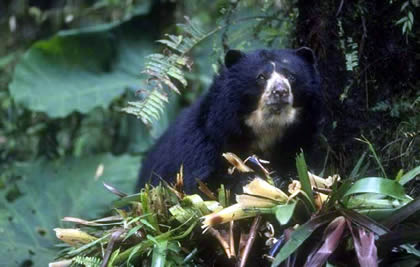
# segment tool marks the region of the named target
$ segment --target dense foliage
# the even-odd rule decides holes
[[[108,211],[113,197],[102,187],[102,180],[128,193],[133,190],[142,155],[165,128],[181,107],[191,103],[208,86],[218,69],[223,53],[229,48],[245,49],[308,46],[315,49],[323,82],[325,117],[323,134],[319,146],[318,161],[311,167],[324,176],[340,173],[341,177],[356,178],[374,176],[403,181],[405,192],[413,198],[419,196],[418,168],[420,161],[420,114],[419,49],[418,1],[319,1],[265,0],[215,1],[123,0],[57,1],[16,0],[0,2],[0,158],[0,204],[1,258],[9,266],[44,266],[57,255],[57,240],[52,229],[70,225],[59,220],[65,216],[93,219]],[[386,236],[387,248],[419,240],[418,231],[412,234],[413,221],[409,225],[391,224],[393,232],[399,230],[411,239],[394,239],[393,235]],[[415,246],[398,252],[403,256],[409,255],[418,260],[418,251]],[[419,211],[419,204],[412,204],[410,210]],[[122,112],[124,108],[142,119]],[[372,231],[378,236],[385,233]]]
[[[282,262],[294,266],[321,266],[327,263],[337,266],[377,266],[377,262],[409,266],[418,260],[419,252],[411,243],[419,240],[419,230],[407,228],[413,221],[418,220],[419,198],[414,200],[404,192],[404,185],[420,173],[420,168],[412,170],[396,181],[380,177],[370,177],[355,179],[348,177],[342,183],[340,176],[334,175],[325,179],[308,172],[303,153],[297,157],[298,180],[291,180],[286,193],[274,185],[269,166],[262,166],[263,162],[255,156],[250,157],[244,162],[232,153],[224,153],[224,157],[232,164],[232,172],[240,172],[251,181],[235,197],[235,204],[231,203],[230,190],[222,186],[215,194],[201,182],[199,188],[205,196],[205,200],[197,194],[187,196],[183,191],[183,172],[181,168],[175,185],[161,184],[155,187],[147,185],[140,193],[128,195],[107,184],[108,190],[121,198],[114,203],[117,215],[91,221],[65,216],[64,221],[75,223],[83,228],[54,228],[57,235],[65,244],[57,264],[77,263],[87,266],[139,266],[254,266],[279,266]],[[410,239],[400,234],[405,231],[411,232]],[[357,174],[359,170],[356,166],[352,173]]]

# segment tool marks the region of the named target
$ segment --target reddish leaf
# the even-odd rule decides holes
[[[327,260],[329,256],[333,253],[338,246],[341,240],[345,227],[346,223],[346,219],[342,216],[340,216],[333,220],[327,227],[324,233],[324,237],[323,238],[324,242],[322,246],[311,254],[306,262],[305,266],[323,266]]]
[[[375,238],[374,233],[368,232],[362,228],[358,228],[358,235],[351,230],[352,235],[355,248],[359,263],[361,267],[373,267],[378,266],[377,253],[377,248],[375,244]]]

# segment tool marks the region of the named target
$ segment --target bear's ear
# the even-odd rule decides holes
[[[312,50],[313,49],[311,49],[307,47],[302,47],[295,50],[295,53],[302,58],[307,62],[310,64],[314,64],[316,63],[316,59],[314,54]]]
[[[228,69],[229,68],[237,63],[241,58],[245,56],[245,54],[239,50],[228,50],[225,56],[225,65]]]

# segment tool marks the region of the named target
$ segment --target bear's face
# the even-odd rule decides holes
[[[236,50],[231,50],[226,54],[225,61],[230,88],[234,88],[234,93],[241,103],[241,119],[246,126],[250,128],[257,138],[255,145],[258,150],[264,150],[272,146],[275,141],[281,138],[288,126],[298,121],[301,109],[314,94],[319,93],[313,91],[313,85],[320,82],[316,71],[314,55],[309,48],[301,48],[296,50],[260,50],[246,54]]]

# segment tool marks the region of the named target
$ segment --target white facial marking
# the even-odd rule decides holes
[[[298,119],[299,109],[293,108],[293,95],[291,90],[291,86],[287,78],[286,78],[281,74],[275,71],[275,62],[269,62],[273,65],[274,70],[267,81],[263,94],[260,99],[256,110],[251,113],[245,121],[245,122],[253,131],[257,138],[256,142],[251,146],[263,152],[273,146],[275,142],[283,136],[288,125],[293,123]],[[287,103],[284,103],[285,106],[281,109],[280,113],[276,113],[271,110],[270,109],[267,104],[270,97],[272,97],[274,86],[279,84],[282,84],[288,91],[288,96]]]
[[[293,103],[293,95],[291,91],[291,86],[289,80],[281,74],[275,71],[273,71],[273,72],[268,80],[267,79],[266,87],[264,90],[263,97],[262,97],[265,101],[271,95],[275,85],[279,84],[283,84],[286,88],[288,92],[288,99],[287,99],[289,103]],[[272,64],[275,66],[274,62]]]

